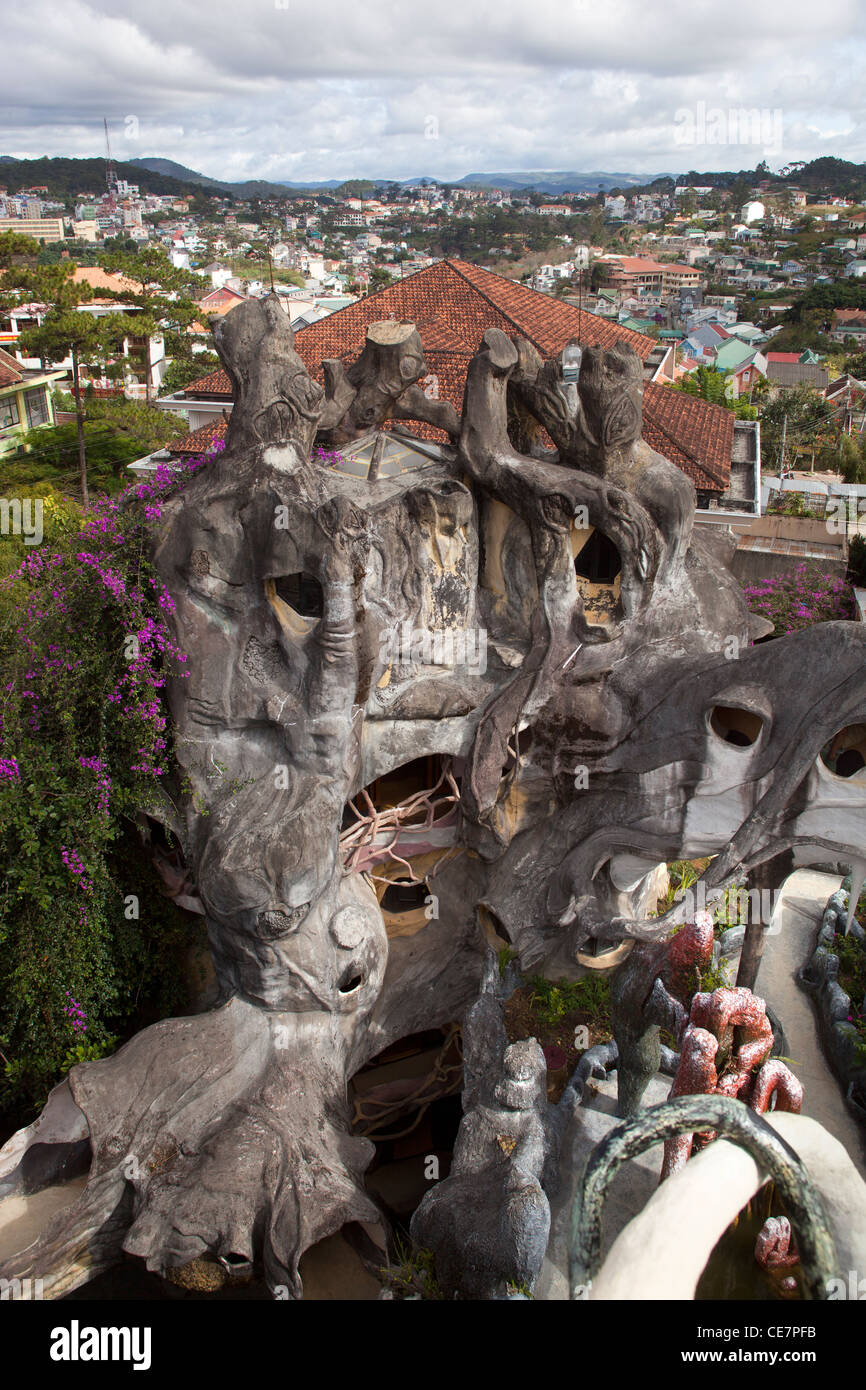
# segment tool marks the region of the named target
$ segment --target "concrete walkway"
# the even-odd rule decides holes
[[[826,902],[842,883],[841,877],[800,869],[789,877],[778,897],[754,992],[769,1002],[785,1030],[789,1066],[804,1086],[803,1114],[821,1123],[844,1147],[862,1177],[866,1180],[866,1135],[847,1107],[842,1088],[825,1059],[811,998],[796,982],[796,974],[812,954]],[[575,1190],[593,1148],[619,1123],[615,1115],[616,1082],[613,1075],[607,1082],[589,1081],[584,1105],[576,1110],[565,1132],[561,1156],[563,1185],[551,1206],[551,1239],[535,1293],[537,1299],[562,1300],[568,1298],[567,1253]],[[603,1258],[623,1228],[641,1211],[657,1188],[662,1152],[658,1145],[623,1167],[615,1178],[605,1203],[602,1236]],[[655,1105],[667,1099],[672,1080],[658,1075],[652,1081],[642,1104]],[[736,975],[736,958],[729,968],[732,980]]]
[[[803,1113],[817,1120],[842,1143],[865,1180],[866,1173],[866,1136],[847,1106],[841,1084],[828,1066],[821,1044],[815,1009],[809,995],[797,984],[796,975],[815,949],[819,924],[828,899],[841,885],[842,877],[805,869],[795,871],[785,882],[775,906],[771,927],[766,937],[755,992],[767,1000],[780,1019],[786,1036],[788,1064],[804,1087]]]

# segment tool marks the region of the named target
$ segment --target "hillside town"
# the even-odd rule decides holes
[[[379,318],[411,319],[438,339],[428,354],[431,381],[460,415],[472,337],[463,326],[468,301],[479,333],[493,304],[507,330],[522,332],[546,358],[576,344],[630,342],[641,356],[645,386],[645,430],[678,462],[697,487],[698,515],[735,525],[744,574],[777,573],[790,552],[789,527],[807,535],[802,552],[846,570],[848,529],[859,530],[859,510],[831,535],[823,523],[836,498],[866,493],[866,252],[865,208],[830,184],[812,191],[758,169],[753,176],[641,189],[556,194],[448,185],[429,180],[415,186],[350,184],[334,189],[249,198],[203,190],[158,194],[118,176],[109,160],[104,189],[80,189],[60,200],[47,184],[0,190],[0,239],[28,238],[38,263],[58,265],[68,274],[73,306],[103,338],[89,353],[65,347],[49,359],[39,335],[52,307],[15,286],[15,256],[8,256],[0,323],[0,454],[10,460],[33,451],[34,431],[56,432],[55,456],[71,487],[87,432],[104,432],[110,406],[116,432],[123,401],[136,404],[156,424],[127,426],[121,444],[124,467],[142,475],[224,438],[233,394],[214,352],[213,325],[249,300],[276,293],[295,331],[302,356],[316,377],[326,356],[349,361],[362,349],[365,325]],[[144,258],[147,285],[134,278]],[[804,165],[802,183],[817,182]]]
[[[448,186],[430,181],[417,187],[349,185],[326,193],[287,192],[287,197],[245,200],[202,192],[182,195],[150,193],[116,175],[110,165],[105,189],[82,189],[61,201],[44,185],[11,190],[0,183],[0,231],[33,237],[52,258],[72,259],[99,289],[113,291],[97,269],[106,252],[158,248],[173,267],[194,272],[200,316],[191,333],[191,351],[210,351],[208,319],[273,289],[281,296],[293,324],[300,329],[444,258],[456,256],[654,340],[666,349],[653,379],[671,384],[697,380],[702,368],[720,376],[728,400],[753,402],[784,388],[805,385],[854,410],[860,402],[858,360],[866,335],[866,293],[857,282],[866,275],[866,217],[863,207],[833,191],[807,192],[792,181],[758,179],[732,189],[680,183],[661,191],[560,195]],[[143,382],[135,344],[121,344],[127,392],[158,388],[173,359],[158,332],[149,343],[150,382]],[[40,320],[40,306],[24,303],[4,310],[0,326],[0,347],[28,370],[35,364],[17,348],[20,332]],[[109,389],[103,376],[90,376],[95,388]]]
[[[0,159],[0,944],[0,1296],[49,1298],[214,1301],[240,1299],[659,1302],[762,1309],[858,1295],[857,1261],[866,1258],[866,626],[866,166],[834,158],[647,178],[627,175],[221,183],[165,158],[114,162],[105,120],[106,158]]]

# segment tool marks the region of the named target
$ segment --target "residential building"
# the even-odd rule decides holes
[[[0,233],[8,231],[18,232],[44,242],[51,243],[64,240],[66,236],[63,217],[0,217]]]
[[[225,281],[221,286],[211,291],[198,301],[198,305],[204,317],[222,315],[229,312],[245,300],[248,296],[232,288]]]
[[[826,367],[811,364],[770,361],[767,366],[767,377],[772,386],[778,389],[806,384],[821,392],[825,391],[829,383],[829,373]]]
[[[732,393],[735,399],[743,396],[750,397],[755,386],[759,380],[767,375],[768,364],[765,356],[758,351],[752,351],[749,357],[745,359],[736,366],[729,375]]]
[[[117,343],[116,358],[125,365],[123,385],[105,376],[82,374],[82,381],[104,391],[124,391],[131,397],[146,396],[148,374],[151,391],[157,391],[167,367],[163,335],[158,332],[152,335],[126,335]],[[74,283],[88,283],[95,292],[92,299],[79,305],[77,311],[99,317],[121,313],[133,318],[143,312],[142,307],[122,298],[125,291],[136,293],[141,287],[119,274],[111,274],[98,267],[76,267]],[[25,328],[38,326],[47,312],[46,305],[28,304],[6,312],[5,318],[11,326],[4,338],[20,366],[32,371],[39,367],[38,359],[25,357],[17,344],[19,335]],[[70,373],[73,359],[69,356],[51,365],[59,375]]]
[[[866,341],[866,310],[856,309],[833,309],[833,325],[830,336],[834,341],[842,342],[848,337],[856,338],[858,342]]]
[[[754,359],[755,350],[753,346],[734,336],[730,336],[717,348],[714,362],[715,370],[726,375],[732,373]]]
[[[73,221],[72,225],[71,234],[73,238],[89,242],[95,244],[100,240],[100,234],[98,225],[94,219],[88,219],[80,221]]]
[[[649,259],[624,256],[603,256],[597,261],[604,284],[626,293],[634,293],[641,290],[651,290],[661,294],[678,293],[681,288],[701,286],[701,272],[693,266],[659,262]]]
[[[0,457],[17,451],[21,445],[23,435],[29,430],[54,423],[54,412],[51,390],[55,382],[64,375],[64,370],[45,370],[39,366],[34,369],[25,368],[5,350],[0,349]]]
[[[221,289],[233,276],[233,272],[230,267],[225,266],[217,262],[212,262],[197,270],[199,274],[208,276],[214,289]]]
[[[682,349],[689,355],[699,359],[707,359],[711,362],[715,361],[717,351],[730,336],[726,329],[715,323],[706,321],[691,330],[681,344]]]

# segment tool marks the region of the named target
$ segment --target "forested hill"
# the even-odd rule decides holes
[[[80,193],[100,193],[106,189],[106,161],[103,157],[79,159],[65,157],[29,159],[18,159],[8,156],[0,156],[0,185],[5,185],[10,195],[33,186],[47,185],[50,196],[60,199],[69,199]],[[116,161],[115,167],[118,178],[138,185],[143,192],[166,195],[171,194],[183,195],[201,192],[200,185],[155,172],[129,162]]]

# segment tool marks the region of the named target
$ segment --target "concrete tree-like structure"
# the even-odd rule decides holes
[[[647,918],[647,889],[658,862],[713,854],[705,881],[712,891],[785,849],[849,859],[862,846],[863,782],[834,776],[818,755],[841,730],[866,718],[866,637],[856,623],[827,623],[763,646],[729,566],[734,542],[693,525],[695,494],[687,477],[641,441],[641,366],[630,350],[585,350],[577,384],[497,329],[487,330],[469,367],[462,421],[425,394],[423,352],[413,325],[375,325],[355,366],[326,365],[324,391],[296,356],[289,319],[272,295],[240,306],[217,326],[216,343],[235,390],[226,450],[167,503],[155,561],[171,595],[191,677],[169,691],[186,791],[174,830],[204,913],[222,1001],[208,1014],[157,1023],[106,1060],[74,1067],[35,1125],[14,1138],[0,1157],[0,1194],[34,1189],[87,1158],[88,1186],[1,1275],[42,1277],[56,1297],[129,1252],[164,1274],[205,1256],[262,1267],[270,1285],[300,1297],[299,1259],[312,1243],[350,1223],[383,1246],[383,1217],[363,1186],[373,1144],[351,1133],[346,1083],[366,1061],[403,1036],[462,1019],[478,994],[489,934],[513,946],[523,968],[560,975],[632,941],[663,941],[685,909]],[[410,414],[450,433],[438,461],[399,475],[364,479],[311,460],[316,439],[332,448]],[[396,875],[425,889],[432,908],[408,929],[393,930],[382,890]]]

